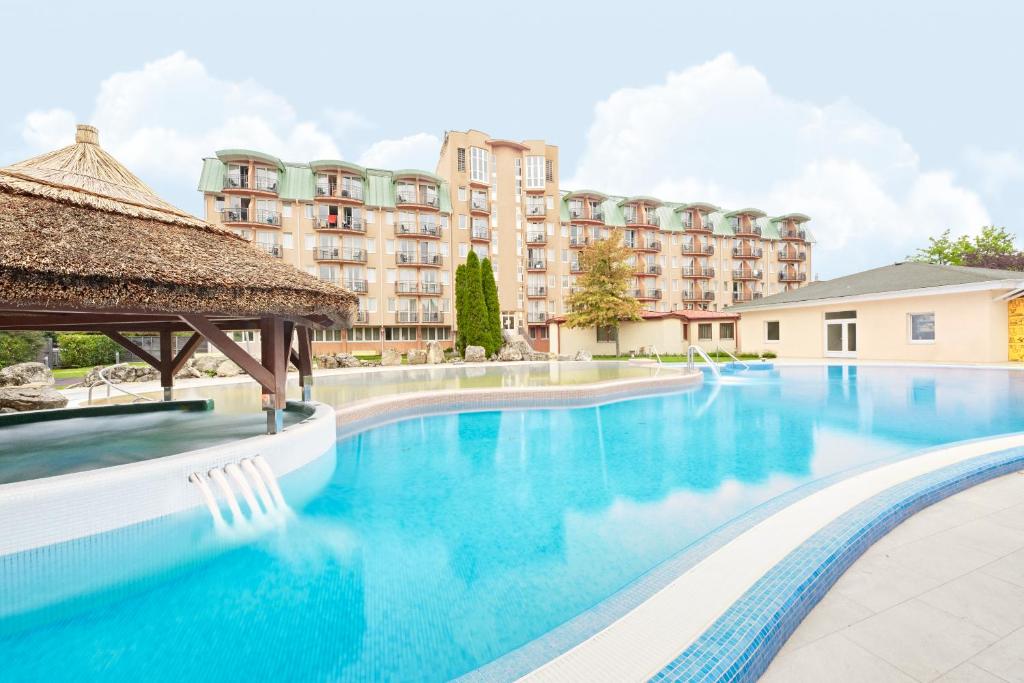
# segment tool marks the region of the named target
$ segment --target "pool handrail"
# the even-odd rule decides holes
[[[106,377],[105,373],[110,370],[116,367],[130,365],[127,363],[116,363],[116,364],[108,366],[99,370],[97,374],[98,378],[107,386],[107,398],[110,398],[110,389],[113,388],[127,395],[134,397],[133,403],[140,401],[146,401],[155,402],[153,398],[141,395],[114,384]],[[92,397],[92,392],[96,385],[93,385],[88,388],[87,405],[91,405]]]
[[[719,355],[723,353],[732,359],[736,363],[742,366],[749,371],[750,365],[744,361],[741,360],[732,353],[718,346],[716,349],[716,355]]]
[[[687,351],[687,366],[689,370],[693,370],[695,368],[694,361],[694,355],[695,353],[703,358],[710,368],[712,373],[716,378],[721,376],[721,373],[717,363],[700,347],[696,345],[690,345]]]

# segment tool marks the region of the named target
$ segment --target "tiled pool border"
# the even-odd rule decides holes
[[[991,479],[1024,469],[1024,447],[1017,447],[969,459],[920,476],[887,489],[841,515],[812,536],[773,567],[745,593],[694,642],[653,677],[650,681],[752,681],[758,678],[800,623],[845,571],[873,544],[898,525],[919,511],[954,494]]]

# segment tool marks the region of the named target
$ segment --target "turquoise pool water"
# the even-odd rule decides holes
[[[201,516],[138,540],[155,548],[202,546],[208,551],[137,583],[0,619],[0,648],[4,680],[445,680],[472,670],[540,636],[606,598],[716,528],[777,495],[818,478],[941,443],[1020,430],[1024,413],[1024,374],[1004,371],[836,366],[832,368],[783,368],[749,383],[707,385],[695,391],[620,402],[589,409],[489,412],[412,419],[372,430],[340,442],[331,484],[302,509],[285,532],[239,547],[210,550],[210,524]],[[75,548],[82,560],[54,570],[53,582],[85,566],[100,574],[122,557],[116,542],[109,539]],[[0,559],[0,588],[8,590],[38,563],[45,551]]]

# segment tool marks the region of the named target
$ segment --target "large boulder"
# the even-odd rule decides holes
[[[539,352],[535,351],[524,357],[524,358],[533,361],[546,361],[551,360],[550,354],[543,352]]]
[[[235,377],[243,374],[243,370],[235,363],[229,359],[225,359],[222,363],[218,365],[215,372],[217,377]]]
[[[445,353],[439,341],[430,341],[427,343],[426,354],[427,358],[426,362],[429,364],[441,364],[445,362]]]
[[[320,369],[336,369],[338,366],[338,362],[334,355],[327,354],[317,358],[317,364]]]
[[[339,367],[348,368],[362,367],[362,363],[359,358],[351,354],[345,353],[338,353],[335,357]]]
[[[23,362],[0,369],[0,386],[48,385],[52,385],[54,381],[51,370],[44,363],[32,362]]]
[[[183,379],[198,378],[203,376],[193,365],[192,361],[190,359],[179,371],[175,376],[176,379]]]
[[[577,351],[574,357],[574,361],[592,361],[592,354],[588,351],[581,349]]]
[[[48,385],[34,386],[4,387],[0,389],[0,409],[7,408],[16,411],[24,411],[59,408],[65,407],[68,402],[68,398]]]
[[[381,361],[381,366],[397,366],[402,364],[402,357],[400,352],[394,349],[388,348],[382,352]]]
[[[500,349],[497,356],[497,360],[506,362],[513,361],[523,361],[523,356],[520,350],[516,347],[512,345],[506,345]]]
[[[483,362],[487,360],[484,347],[471,345],[466,347],[464,357],[466,362]]]
[[[410,365],[427,364],[427,351],[420,349],[409,350],[407,354],[407,360]]]
[[[193,366],[199,373],[206,374],[215,374],[219,366],[227,359],[226,356],[218,354],[206,354],[194,356]]]
[[[529,358],[533,352],[533,348],[526,339],[520,334],[513,331],[503,330],[504,346],[515,348],[523,358]]]

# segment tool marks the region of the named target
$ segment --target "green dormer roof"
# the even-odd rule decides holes
[[[798,223],[806,222],[811,220],[811,218],[805,214],[799,213],[791,213],[771,218],[771,222],[775,223],[786,220],[792,220]]]
[[[416,169],[401,169],[390,172],[397,179],[404,177],[416,177],[428,179],[439,184],[443,183],[444,181],[441,177],[433,173],[427,171]]]
[[[594,190],[578,190],[569,192],[565,196],[566,199],[581,199],[587,197],[593,197],[602,201],[608,199],[608,195]]]
[[[216,157],[222,161],[233,161],[253,159],[276,166],[280,170],[284,170],[285,165],[280,159],[274,156],[253,150],[239,149],[225,149],[216,152]]]
[[[317,160],[309,162],[309,167],[314,171],[318,171],[326,169],[337,168],[357,174],[364,177],[366,173],[366,168],[353,163],[341,160]]]
[[[630,197],[627,197],[618,202],[619,207],[632,203],[645,203],[652,204],[657,207],[661,206],[665,203],[661,200],[650,196],[634,196]]]
[[[730,218],[735,216],[746,215],[756,218],[761,218],[767,215],[764,211],[754,208],[742,208],[744,209],[735,210],[724,214],[725,217]]]

